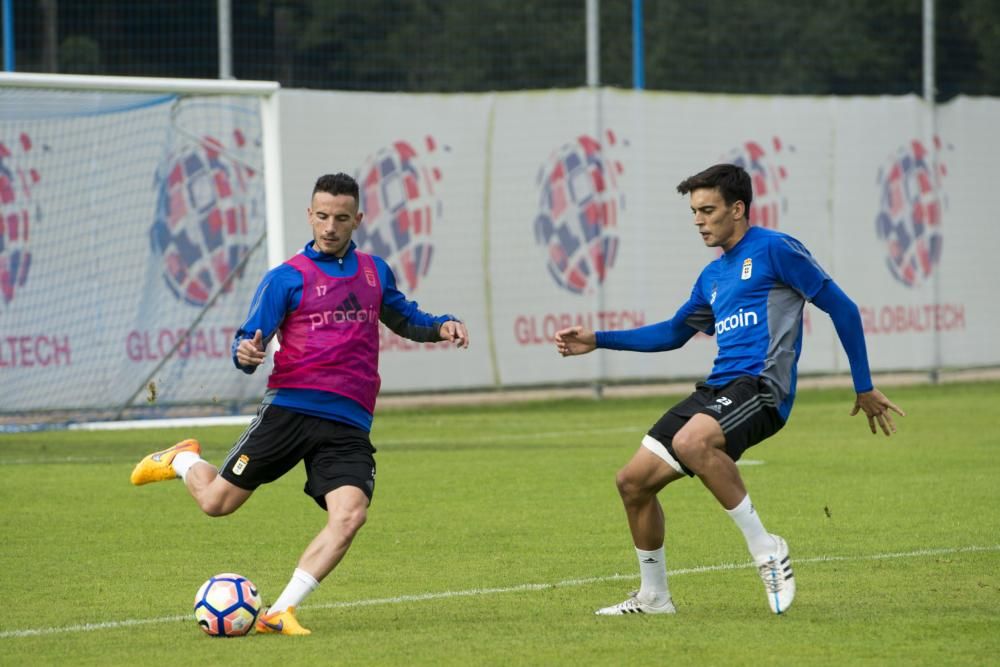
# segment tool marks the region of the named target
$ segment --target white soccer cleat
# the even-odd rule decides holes
[[[784,613],[791,605],[795,596],[796,587],[787,544],[781,537],[771,534],[777,546],[774,553],[756,561],[760,577],[763,582],[771,610],[776,614]]]
[[[611,606],[602,608],[595,611],[595,615],[617,615],[640,614],[668,614],[677,613],[670,597],[661,605],[655,605],[648,604],[640,600],[638,591],[634,591],[629,594],[629,598],[622,602]]]

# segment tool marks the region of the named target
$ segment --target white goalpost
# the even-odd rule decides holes
[[[0,78],[0,424],[170,415],[176,408],[203,408],[204,414],[226,414],[260,398],[264,377],[242,377],[233,367],[229,351],[235,324],[244,318],[256,281],[283,253],[277,83],[1,73]]]

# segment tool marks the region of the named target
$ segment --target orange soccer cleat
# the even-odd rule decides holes
[[[295,606],[291,606],[282,611],[263,613],[259,616],[255,626],[258,633],[274,633],[286,635],[292,635],[303,636],[311,634],[311,631],[301,626],[294,615],[295,610]]]
[[[194,439],[186,439],[167,449],[150,454],[143,458],[135,467],[131,474],[130,480],[133,485],[140,485],[177,478],[177,476],[172,464],[174,458],[179,452],[188,451],[200,455],[201,449],[199,442]]]

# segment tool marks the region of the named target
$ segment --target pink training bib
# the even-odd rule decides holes
[[[330,277],[314,261],[300,253],[286,262],[300,272],[304,280],[300,306],[286,317],[278,331],[281,348],[274,356],[274,368],[268,380],[268,388],[294,388],[326,391],[352,398],[371,413],[374,409],[380,385],[378,370],[379,334],[378,330],[382,296],[382,290],[374,261],[370,255],[355,251],[359,266],[355,275],[348,277]]]

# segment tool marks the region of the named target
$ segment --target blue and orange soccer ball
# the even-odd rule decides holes
[[[255,585],[248,579],[238,574],[230,573],[222,573],[209,578],[199,589],[195,597],[194,608],[195,617],[202,630],[207,634],[214,637],[229,637],[246,635],[253,629],[262,605],[261,598]]]

